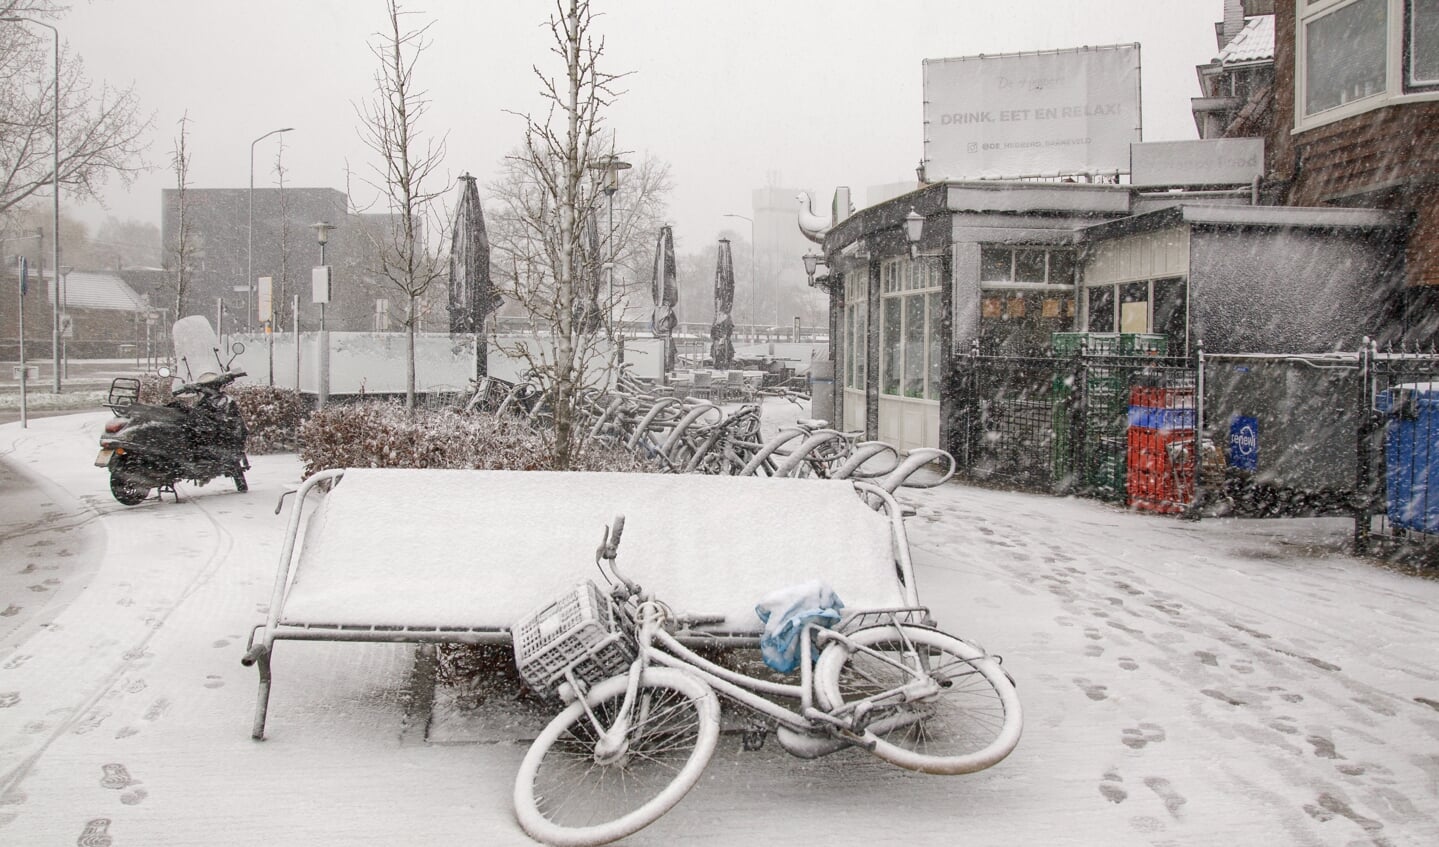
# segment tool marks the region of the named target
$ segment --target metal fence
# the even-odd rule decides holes
[[[1062,355],[1027,357],[981,354],[977,347],[955,361],[949,445],[966,477],[993,485],[1093,497],[1157,513],[1257,517],[1342,516],[1353,518],[1356,547],[1362,549],[1375,540],[1439,546],[1439,352],[1381,352],[1368,345],[1359,351],[1306,355],[1272,354],[1206,355],[1201,346],[1192,357],[1179,358],[1079,348]]]
[[[1168,432],[1186,416],[1178,407],[1186,402],[1187,418],[1193,420],[1194,361],[1143,355],[1098,355],[1082,349],[1072,356],[1026,357],[981,354],[976,350],[958,361],[952,433],[953,451],[967,474],[974,479],[1059,494],[1076,493],[1116,502],[1127,502],[1130,446],[1130,409],[1133,400],[1162,402],[1176,407],[1145,416],[1141,429]],[[1160,445],[1145,446],[1143,456]]]

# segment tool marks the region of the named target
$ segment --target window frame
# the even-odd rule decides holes
[[[933,342],[941,332],[943,317],[942,295],[943,275],[941,260],[936,257],[902,258],[884,259],[880,268],[881,283],[879,328],[880,362],[877,384],[879,396],[899,400],[939,402],[942,376],[932,358],[942,355],[942,345]],[[920,384],[918,394],[909,393],[911,354],[910,299],[919,300],[922,324],[919,338],[915,343],[920,360],[916,369]],[[897,344],[893,344],[885,318],[890,308],[895,309]],[[896,391],[887,390],[892,380]]]
[[[1412,53],[1410,21],[1414,0],[1378,0],[1385,13],[1385,79],[1383,87],[1374,93],[1310,114],[1305,114],[1308,95],[1308,26],[1313,23],[1364,0],[1295,0],[1295,34],[1293,124],[1292,134],[1297,134],[1392,105],[1439,100],[1439,81],[1418,83],[1411,82],[1410,64]]]

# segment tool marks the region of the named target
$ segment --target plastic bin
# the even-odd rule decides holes
[[[1385,434],[1387,520],[1395,527],[1430,534],[1439,533],[1439,383],[1417,383],[1395,387],[1378,395],[1376,405],[1379,411],[1387,415]]]

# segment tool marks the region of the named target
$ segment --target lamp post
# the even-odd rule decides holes
[[[250,145],[249,172],[249,186],[247,196],[248,209],[247,220],[247,268],[246,272],[247,316],[246,325],[248,331],[251,327],[251,322],[254,311],[253,302],[253,294],[255,281],[253,273],[253,206],[254,156],[255,144],[271,135],[292,131],[294,127],[287,127],[270,131],[253,140]]]
[[[754,314],[753,314],[755,294],[757,287],[755,273],[756,264],[755,253],[756,255],[754,222],[751,217],[730,213],[725,213],[721,216],[746,220],[750,224],[751,270],[750,288],[747,315],[747,323],[751,325],[751,333],[753,330]]]
[[[59,272],[58,295],[60,299],[62,320],[66,324],[61,327],[60,342],[63,377],[68,380],[68,359],[66,334],[73,331],[73,324],[70,320],[68,313],[68,275],[74,269],[69,266],[61,266]]]
[[[59,190],[59,99],[60,83],[59,79],[60,61],[58,28],[39,20],[16,16],[0,17],[0,21],[15,23],[31,23],[51,30],[54,42],[54,78],[52,128],[53,147],[52,152],[53,228],[53,266],[56,276],[56,286],[52,325],[52,351],[54,362],[53,389],[55,393],[61,393],[61,357],[59,341],[60,333],[59,263],[60,259],[59,225],[60,221]]]
[[[312,224],[320,249],[320,266],[316,268],[312,280],[312,299],[320,305],[320,330],[318,334],[318,374],[317,407],[322,409],[328,400],[330,381],[330,356],[328,334],[325,327],[325,309],[331,293],[331,278],[330,269],[325,261],[325,250],[330,231],[337,228],[325,221]]]
[[[320,268],[324,269],[325,283],[323,295],[317,290],[313,299],[321,306],[320,318],[320,331],[325,332],[325,308],[329,298],[329,286],[330,282],[328,268],[326,264],[325,251],[330,231],[337,227],[325,221],[321,221],[311,225],[316,232],[317,241],[320,248]]]
[[[607,313],[612,333],[614,326],[614,287],[615,257],[613,205],[613,196],[619,190],[621,171],[631,168],[631,164],[622,160],[613,153],[589,166],[601,173],[601,190],[607,197],[609,226],[608,245],[609,249],[608,274]]]

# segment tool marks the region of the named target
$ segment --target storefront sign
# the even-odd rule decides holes
[[[1140,186],[1163,186],[1238,185],[1247,184],[1264,171],[1264,140],[1260,138],[1235,138],[1143,143],[1131,145],[1131,183]]]
[[[1140,45],[1134,44],[1048,52],[924,60],[925,173],[929,180],[993,178],[1089,172],[1128,172],[1130,145],[1140,140]]]

